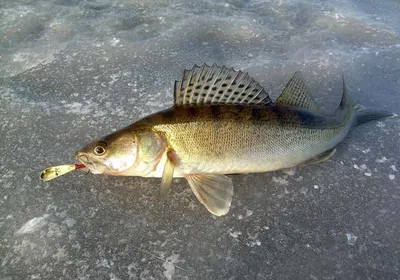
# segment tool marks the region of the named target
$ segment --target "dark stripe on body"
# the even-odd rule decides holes
[[[251,108],[251,107],[242,106],[238,105],[235,105],[234,109],[235,108],[234,112],[235,116],[235,120],[240,120],[245,119],[243,115],[247,112],[244,111],[247,110]]]
[[[281,125],[300,126],[306,128],[310,128],[323,129],[344,127],[348,122],[348,117],[340,118],[326,116],[306,110],[291,107],[267,106],[252,106],[230,105],[209,105],[207,106],[187,106],[173,107],[146,117],[135,124],[147,125],[170,124],[186,123],[198,120],[203,120],[210,119],[214,122],[222,122],[228,118],[239,121],[248,121],[258,125],[268,125],[268,123],[280,123]]]
[[[260,110],[258,109],[260,108],[252,107],[251,110],[251,114],[253,123],[258,122],[261,120],[262,115]]]
[[[221,106],[210,106],[211,111],[211,115],[214,121],[215,120],[220,119],[222,116],[223,111],[222,110]]]
[[[166,110],[161,114],[158,115],[162,116],[165,120],[169,121],[173,120],[176,116],[176,111],[172,108]]]
[[[199,114],[198,115],[198,110],[196,110],[196,107],[190,106],[189,108],[188,106],[186,113],[187,111],[187,116],[190,118],[196,119],[197,118]]]

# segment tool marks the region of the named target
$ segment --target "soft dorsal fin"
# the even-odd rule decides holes
[[[260,85],[252,78],[248,74],[241,71],[236,71],[232,68],[221,67],[216,65],[209,66],[206,64],[200,66],[195,65],[191,70],[184,71],[178,86],[175,85],[175,94],[174,99],[175,105],[192,105],[215,104],[227,104],[266,105],[272,103],[270,97]]]
[[[286,85],[281,94],[275,102],[277,106],[283,106],[298,107],[303,108],[314,111],[319,111],[319,107],[314,100],[308,91],[308,90],[302,77],[300,72],[296,72]]]

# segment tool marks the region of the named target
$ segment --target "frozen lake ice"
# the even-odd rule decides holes
[[[232,208],[228,215],[220,218],[213,217],[196,200],[185,180],[174,180],[174,187],[166,202],[161,205],[158,199],[160,180],[131,177],[110,177],[74,172],[47,183],[39,182],[39,172],[49,166],[74,162],[75,151],[94,138],[107,134],[153,112],[172,106],[172,86],[184,69],[203,63],[224,65],[248,72],[275,98],[295,71],[301,70],[310,90],[326,112],[331,112],[339,102],[342,89],[341,74],[345,73],[351,94],[363,105],[400,113],[400,2],[393,0],[378,1],[366,0],[309,1],[285,0],[254,1],[250,0],[208,1],[183,0],[105,1],[54,0],[50,1],[5,0],[0,5],[0,279],[334,279],[399,279],[400,247],[400,175],[399,118],[369,123],[354,129],[338,147],[337,153],[326,163],[272,173],[232,176],[235,186]]]

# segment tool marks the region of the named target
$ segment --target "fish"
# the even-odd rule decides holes
[[[398,115],[384,111],[369,109],[355,102],[349,93],[343,76],[343,91],[340,104],[332,114],[323,114],[307,88],[300,72],[296,72],[286,85],[278,98],[273,102],[263,87],[246,73],[222,66],[203,64],[184,71],[179,81],[175,81],[173,106],[145,117],[121,129],[88,144],[76,153],[76,159],[87,167],[91,173],[120,176],[133,176],[161,178],[160,194],[165,197],[171,189],[173,178],[185,178],[196,198],[215,216],[222,216],[227,214],[231,206],[233,193],[233,181],[228,175],[266,172],[323,162],[332,157],[336,150],[335,146],[342,141],[352,128],[360,124],[374,120],[393,117]]]

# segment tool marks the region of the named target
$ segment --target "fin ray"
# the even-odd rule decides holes
[[[197,198],[213,215],[220,216],[227,214],[229,210],[231,204],[233,192],[233,187],[232,180],[228,177],[224,175],[218,174],[191,174],[185,176],[193,192]]]
[[[228,68],[215,65],[209,66],[205,64],[201,66],[196,65],[190,70],[185,70],[180,80],[179,85],[175,88],[174,99],[175,105],[179,106],[184,105],[224,104],[232,104],[267,105],[273,103],[269,96],[261,86],[252,78],[248,74],[241,71],[236,71],[232,68]]]
[[[334,148],[332,149],[330,149],[302,163],[301,166],[313,164],[316,164],[324,162],[331,158],[336,152],[336,149]]]
[[[164,167],[162,176],[160,193],[162,197],[165,197],[170,189],[171,189],[173,177],[174,169],[175,168],[173,162],[168,159],[167,159]]]
[[[174,172],[176,166],[178,166],[179,162],[178,158],[175,152],[176,151],[171,150],[167,152],[167,157],[162,176],[161,187],[160,193],[162,197],[165,197],[170,189],[172,185],[173,176]]]
[[[281,95],[277,99],[275,102],[277,106],[287,106],[303,108],[317,112],[319,111],[319,107],[311,96],[299,71],[297,71],[289,81],[284,88]]]
[[[398,115],[382,110],[377,110],[366,107],[360,104],[354,99],[352,98],[350,94],[345,80],[344,73],[342,73],[343,88],[343,92],[341,101],[336,113],[343,112],[347,113],[347,115],[351,115],[355,110],[355,116],[354,120],[352,124],[353,127],[370,121],[382,119],[387,118],[395,117]]]

